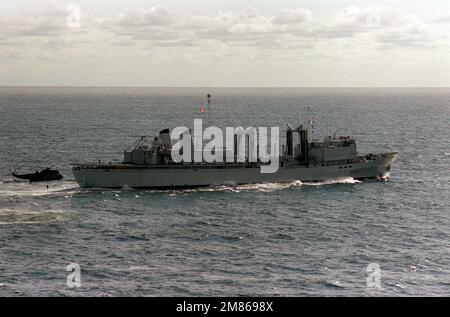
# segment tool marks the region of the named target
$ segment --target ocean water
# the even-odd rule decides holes
[[[379,296],[450,295],[450,89],[256,89],[208,88],[0,88],[0,296],[235,296],[240,295],[269,296]],[[306,106],[311,105],[316,123],[315,132],[318,137],[336,133],[356,136],[359,152],[399,151],[388,181],[356,181],[351,178],[318,183],[264,184],[191,190],[91,190],[78,188],[69,167],[69,161],[88,159],[120,160],[123,152],[141,135],[154,135],[163,128],[183,125],[192,126],[194,118],[208,118],[198,110],[208,92],[213,94],[213,123],[219,126],[279,126],[282,130],[288,122],[295,124],[306,119]],[[54,164],[66,177],[59,182],[33,184],[11,179],[10,170],[29,171]],[[81,268],[81,287],[72,289],[66,285],[69,263],[78,263]],[[380,289],[367,286],[369,264],[380,266]]]

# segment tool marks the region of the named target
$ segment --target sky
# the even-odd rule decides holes
[[[0,5],[0,86],[72,86],[227,87],[450,87],[450,0],[381,0],[375,1],[357,0],[270,0],[168,0],[164,1],[140,0],[21,0],[11,1],[1,0]]]

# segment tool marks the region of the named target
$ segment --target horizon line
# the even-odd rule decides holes
[[[313,88],[322,89],[337,89],[335,88],[344,89],[400,89],[449,89],[450,86],[92,86],[70,85],[4,85],[0,85],[0,88],[220,88],[234,88],[232,89],[241,88],[245,89],[252,88],[289,89],[303,89],[301,88],[309,89]]]

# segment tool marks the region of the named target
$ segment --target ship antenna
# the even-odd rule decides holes
[[[211,126],[211,103],[212,95],[208,93],[206,97],[207,97],[208,109],[208,114],[209,126]]]

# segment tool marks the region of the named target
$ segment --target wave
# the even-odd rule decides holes
[[[224,191],[233,192],[250,191],[267,192],[271,192],[288,189],[298,188],[304,186],[322,186],[340,184],[357,184],[363,182],[350,177],[342,177],[344,178],[339,178],[322,181],[308,182],[303,182],[299,180],[293,181],[292,182],[264,183],[247,184],[239,185],[226,185],[210,186],[205,188],[193,189],[186,189],[180,191],[184,192],[217,192]]]
[[[355,184],[362,183],[362,181],[354,179],[353,177],[341,177],[343,178],[339,178],[321,181],[313,182],[305,182],[304,185],[311,186],[322,186],[326,185],[343,184]]]
[[[179,189],[155,189],[139,190],[140,192],[147,193],[169,193],[169,196],[175,196],[179,193],[191,193],[214,192],[233,192],[237,193],[242,192],[264,192],[268,193],[282,190],[299,188],[303,186],[323,186],[339,184],[357,184],[363,182],[350,177],[343,177],[345,178],[330,179],[330,180],[311,182],[303,182],[299,180],[288,182],[260,183],[235,185],[237,184],[217,185],[213,185],[206,187]],[[114,193],[114,197],[117,198],[116,194],[137,191],[134,189],[128,187],[119,190],[117,189],[92,188],[86,189],[80,189],[80,192],[97,192],[101,191],[103,193],[109,192]],[[140,198],[142,195],[135,195],[134,198]]]
[[[236,186],[237,190],[257,191],[266,192],[270,192],[287,189],[290,188],[300,187],[304,184],[301,181],[297,180],[292,182],[272,183],[263,183],[249,184]]]
[[[27,197],[69,197],[72,195],[82,193],[86,194],[90,193],[103,192],[121,193],[136,190],[129,188],[124,188],[120,190],[99,188],[81,189],[75,181],[65,181],[56,183],[32,183],[11,181],[0,189],[0,197],[26,198]],[[148,193],[159,193],[170,192],[170,196],[176,193],[209,192],[251,192],[251,191],[268,193],[283,190],[299,188],[303,186],[323,186],[339,184],[356,184],[362,182],[349,177],[333,179],[323,181],[311,182],[303,182],[299,180],[288,182],[260,183],[236,185],[235,184],[223,185],[214,185],[206,187],[190,189],[168,190],[144,190]],[[50,186],[47,189],[47,184]]]
[[[2,187],[0,187],[0,196],[25,197],[53,196],[64,196],[69,195],[75,193],[79,191],[79,187],[77,183],[68,181],[55,183],[34,183],[30,184],[27,182],[23,182],[11,181],[9,182],[4,182]]]
[[[46,224],[66,221],[68,213],[61,210],[42,210],[16,209],[0,209],[0,225],[25,224]]]
[[[323,282],[325,286],[329,287],[342,289],[346,287],[345,286],[341,284],[341,282],[337,280],[327,280]]]
[[[206,187],[202,188],[190,189],[181,189],[180,192],[220,192],[224,191],[229,192],[253,191],[267,192],[271,192],[284,189],[302,186],[302,182],[297,180],[292,182],[268,183],[263,183],[245,184],[237,185],[233,184],[223,185],[213,185]]]

